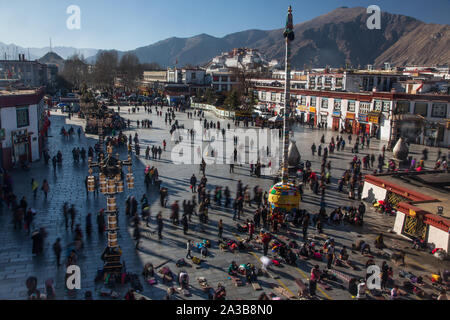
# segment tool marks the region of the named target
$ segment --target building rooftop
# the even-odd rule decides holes
[[[432,214],[437,214],[438,210],[438,207],[443,207],[443,217],[450,219],[450,173],[432,171],[427,173],[426,171],[419,173],[408,173],[384,175],[379,175],[376,177],[385,181],[396,185],[402,188],[414,192],[423,196],[424,200],[420,201],[412,201],[414,206],[419,208]]]
[[[30,95],[38,93],[40,89],[27,89],[23,90],[0,90],[0,96],[15,96],[26,95]]]
[[[33,88],[35,89],[17,90],[0,90],[0,108],[9,107],[15,107],[22,106],[31,105],[39,103],[44,96],[45,91],[44,88]]]

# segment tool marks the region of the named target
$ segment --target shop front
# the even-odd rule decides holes
[[[31,154],[31,150],[30,135],[27,129],[12,131],[11,135],[12,143],[12,163],[31,162],[32,159]]]
[[[366,114],[359,114],[358,117],[358,124],[356,134],[363,134],[365,133],[370,134],[370,125],[368,121],[368,115]]]
[[[371,137],[374,137],[378,139],[380,138],[380,132],[379,128],[380,124],[381,112],[370,112],[368,115],[368,121],[371,125],[370,131],[369,133]]]
[[[425,140],[424,143],[429,146],[433,146],[435,147],[439,146],[443,143],[445,134],[445,125],[444,123],[434,122],[426,122],[425,125],[424,136]]]
[[[303,105],[299,105],[297,108],[297,117],[298,117],[300,122],[303,123],[306,121],[308,112],[308,107]]]
[[[346,133],[353,134],[351,133],[356,133],[356,127],[357,123],[355,119],[355,113],[347,113],[346,116],[344,129]]]
[[[332,130],[334,131],[338,131],[340,130],[341,112],[333,112],[332,117]]]
[[[320,114],[320,122],[321,126],[325,128],[327,127],[328,113],[329,112],[321,111]]]
[[[308,119],[308,123],[313,124],[311,125],[316,126],[317,122],[316,115],[316,108],[314,107],[310,107],[309,110]]]

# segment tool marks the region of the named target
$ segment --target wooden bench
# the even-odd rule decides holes
[[[340,265],[343,266],[347,266],[351,268],[353,270],[357,270],[357,267],[349,260],[344,260],[336,258],[335,263],[335,265],[340,266]]]
[[[343,281],[347,286],[348,289],[352,294],[355,293],[350,291],[354,291],[357,281],[357,279],[349,276],[343,273],[336,270],[333,270],[332,273],[336,275],[336,277]]]
[[[262,288],[258,282],[256,281],[252,281],[251,284],[254,290],[257,291],[262,290]]]
[[[232,280],[236,287],[243,286],[243,283],[239,277],[230,276],[231,280]]]

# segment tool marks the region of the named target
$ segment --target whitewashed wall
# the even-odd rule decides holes
[[[380,125],[380,139],[385,141],[389,141],[389,139],[391,132],[391,125],[390,120],[383,116],[381,122],[382,122]]]
[[[12,142],[11,135],[12,131],[18,130],[17,125],[17,120],[16,107],[11,107],[7,108],[1,108],[1,127],[5,129],[5,139],[3,142],[3,148],[12,148]],[[39,154],[39,146],[38,117],[38,105],[29,105],[29,126],[20,128],[18,129],[26,129],[30,132],[34,132],[31,136],[31,143],[32,161],[36,161],[40,159]],[[36,139],[34,142],[34,138]]]
[[[429,228],[428,239],[428,243],[434,243],[436,246],[436,248],[441,248],[445,250],[447,252],[449,252],[450,242],[450,238],[449,233],[430,225]]]
[[[384,200],[386,196],[387,190],[367,182],[366,183],[365,181],[362,195],[362,199],[365,200],[370,196],[376,198],[373,200]],[[370,199],[371,201],[374,199]]]
[[[398,234],[401,234],[403,226],[406,216],[404,213],[398,211],[396,217],[394,225],[393,231]]]

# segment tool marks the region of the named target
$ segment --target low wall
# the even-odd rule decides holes
[[[376,201],[382,200],[384,201],[386,197],[387,191],[386,189],[380,187],[370,183],[366,181],[364,184],[364,186],[362,194],[362,199],[367,202],[372,203]]]
[[[450,242],[450,237],[449,233],[430,225],[429,227],[428,234],[428,243],[434,243],[436,246],[436,248],[441,248],[445,250],[447,252],[449,252]]]
[[[404,213],[398,211],[396,217],[393,230],[395,233],[400,234],[402,233],[403,226],[406,216]]]
[[[426,242],[432,244],[430,243],[435,243],[436,248],[441,248],[448,253],[450,249],[450,234],[442,230],[431,225],[428,225],[428,229]],[[403,212],[397,211],[396,217],[393,230],[396,234],[403,236],[407,238],[411,238],[402,234],[403,227],[406,216]]]
[[[230,119],[234,119],[235,117],[235,112],[233,111],[229,111],[218,108],[212,105],[197,103],[192,103],[190,107],[195,108],[203,110],[212,112],[218,117]]]

